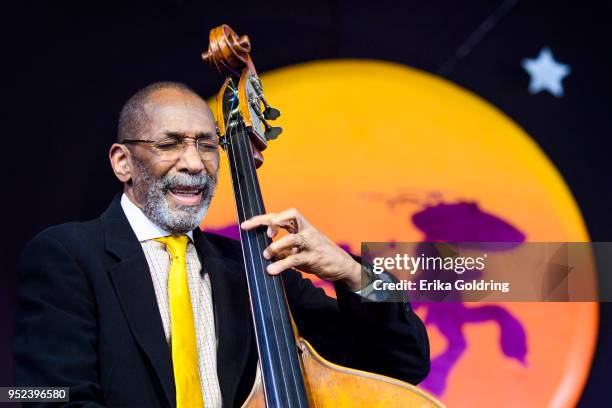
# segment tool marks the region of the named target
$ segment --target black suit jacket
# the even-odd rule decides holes
[[[128,222],[117,197],[99,219],[87,222],[65,224],[44,230],[27,245],[22,258],[14,343],[16,385],[24,386],[70,386],[70,404],[163,407],[175,406],[175,393],[171,355],[166,341],[150,274],[142,248]],[[337,300],[330,298],[294,270],[286,270],[283,274],[289,304],[300,332],[326,358],[338,364],[383,374],[414,383],[421,381],[429,371],[429,348],[427,334],[421,321],[405,304],[363,302],[360,296],[336,284]],[[203,273],[209,273],[215,307],[218,342],[218,373],[224,406],[240,406],[253,386],[257,357],[240,242],[195,230],[194,243],[202,264]]]

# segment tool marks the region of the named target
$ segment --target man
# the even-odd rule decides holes
[[[252,388],[258,361],[240,245],[233,240],[200,231],[199,227],[214,193],[219,163],[219,144],[212,115],[206,103],[186,86],[175,83],[156,83],[140,91],[127,102],[120,115],[118,140],[108,152],[113,171],[124,187],[100,218],[93,221],[60,225],[43,231],[28,244],[23,255],[14,344],[16,383],[22,386],[70,386],[70,404],[155,407],[160,406],[240,406]],[[283,275],[289,304],[300,333],[326,358],[339,364],[392,376],[413,383],[421,381],[429,370],[429,347],[425,327],[407,304],[366,302],[355,292],[361,289],[360,264],[312,226],[294,209],[265,215],[243,222],[242,229],[266,228],[269,236],[274,238],[282,228],[290,232],[265,249],[263,256],[274,260],[267,272]],[[331,299],[291,267],[334,282],[338,300]]]

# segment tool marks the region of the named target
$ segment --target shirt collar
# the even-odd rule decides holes
[[[140,208],[135,205],[124,192],[121,198],[120,204],[126,216],[131,227],[135,233],[138,240],[142,242],[158,238],[172,235],[171,233],[161,228],[150,220],[143,212]],[[193,231],[186,232],[186,234],[193,243]]]

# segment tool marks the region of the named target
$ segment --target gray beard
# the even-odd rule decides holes
[[[140,160],[131,157],[141,176],[140,180],[133,182],[134,193],[138,201],[144,205],[142,209],[145,215],[155,224],[174,235],[184,234],[198,227],[208,209],[216,188],[216,176],[205,174],[192,175],[183,173],[173,174],[167,174],[160,178],[156,178]],[[171,206],[168,197],[169,189],[180,185],[202,189],[202,201],[197,205],[192,206],[178,205]]]

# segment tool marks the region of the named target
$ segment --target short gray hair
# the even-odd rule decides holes
[[[120,144],[125,139],[138,139],[142,133],[146,131],[149,118],[147,116],[145,106],[148,100],[149,96],[158,91],[169,89],[178,90],[197,95],[190,87],[180,82],[165,81],[151,84],[141,89],[128,99],[122,108],[119,117],[117,140]]]

